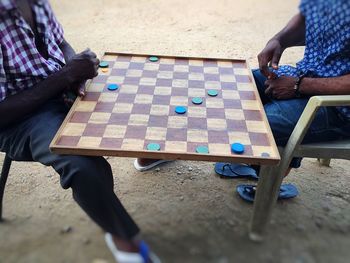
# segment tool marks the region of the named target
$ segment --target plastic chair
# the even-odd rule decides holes
[[[335,95],[333,96],[315,96],[310,99],[291,136],[285,148],[281,152],[281,161],[279,165],[274,167],[262,167],[255,198],[253,215],[250,230],[250,239],[257,241],[261,241],[268,222],[270,220],[273,208],[277,201],[279,190],[286,172],[293,157],[306,157],[322,159],[327,163],[331,159],[345,159],[350,160],[350,139],[301,145],[301,143],[308,129],[314,118],[317,111],[320,107],[350,106],[350,95],[343,96]]]

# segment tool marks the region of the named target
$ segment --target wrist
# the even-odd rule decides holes
[[[296,81],[294,86],[294,90],[295,96],[296,98],[300,98],[302,96],[301,89],[301,85],[303,81],[303,80],[305,77],[305,75],[302,75],[298,77],[297,76]]]

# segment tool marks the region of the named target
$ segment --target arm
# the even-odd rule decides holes
[[[301,95],[309,96],[322,95],[350,95],[350,74],[348,74],[343,76],[330,78],[304,78],[301,82],[299,87],[299,91]],[[267,81],[266,84],[268,87],[265,92],[267,94],[276,99],[290,99],[295,98],[295,93],[294,86],[296,82],[296,78],[293,77],[283,76],[277,79],[272,79]]]
[[[301,45],[305,45],[305,19],[303,15],[299,13],[291,19],[287,26],[283,29],[271,39],[261,53],[258,55],[259,67],[262,72],[265,76],[269,78],[273,78],[274,74],[268,69],[270,64],[274,69],[278,69],[278,65],[281,57],[285,49],[289,47]]]
[[[63,54],[66,62],[67,63],[74,57],[76,53],[75,52],[71,45],[63,38],[63,40],[59,46],[59,47]],[[85,82],[87,81],[84,81],[72,84],[78,88],[75,89],[78,96],[84,96],[85,94]],[[74,100],[75,99],[69,98],[65,93],[64,96],[64,100],[65,100],[67,104],[73,104]],[[75,95],[71,95],[74,97],[75,97]]]
[[[299,90],[301,94],[310,96],[315,95],[350,95],[350,74],[342,76],[331,78],[304,78],[301,83]]]
[[[80,54],[74,56],[66,66],[46,79],[29,89],[8,97],[0,103],[0,129],[19,121],[29,114],[36,110],[48,100],[55,97],[67,89],[78,89],[72,84],[96,77],[99,62],[94,53],[88,50]]]
[[[70,45],[64,38],[62,42],[59,46],[59,47],[63,54],[65,59],[66,63],[68,63],[76,53],[75,52],[71,45]]]

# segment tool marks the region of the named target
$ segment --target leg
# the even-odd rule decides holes
[[[3,198],[6,184],[12,161],[12,160],[6,153],[4,160],[1,174],[0,181],[0,222],[3,220],[2,215]]]
[[[52,166],[60,175],[61,179],[61,184],[64,189],[72,188],[73,192],[73,197],[86,213],[103,229],[123,239],[130,240],[140,231],[136,225],[113,192],[113,177],[111,168],[107,161],[101,157],[89,157],[79,156],[57,155],[51,153],[49,149],[49,145],[62,122],[66,114],[66,110],[59,102],[52,102],[43,107],[29,118],[19,124],[0,132],[0,146],[1,150],[6,152],[12,157],[17,160],[27,159],[31,158],[36,161],[48,166]]]

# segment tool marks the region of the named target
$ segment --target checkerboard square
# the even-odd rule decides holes
[[[155,63],[146,63],[144,66],[144,70],[149,71],[153,71],[157,72],[159,69],[159,64]]]
[[[133,95],[137,93],[138,91],[138,86],[136,85],[122,85],[121,89],[120,87],[119,93],[129,94],[133,94]]]
[[[134,101],[134,103],[139,104],[152,104],[153,99],[153,95],[143,94],[136,94]]]
[[[204,107],[198,107],[190,106],[192,107],[188,107],[188,117],[205,118],[206,118],[206,108]]]
[[[147,127],[138,125],[128,125],[127,129],[126,130],[125,137],[123,138],[130,139],[134,139],[145,138],[146,134]]]
[[[188,104],[188,97],[184,96],[174,96],[172,97],[171,97],[170,101],[170,105],[175,106],[187,106]]]
[[[117,138],[121,139],[124,138],[126,130],[126,126],[122,125],[107,125],[105,129],[105,131],[103,135],[104,138]]]
[[[142,139],[124,139],[122,143],[121,149],[124,150],[136,151],[140,151],[143,150],[144,142],[144,140]]]
[[[204,70],[202,66],[191,66],[193,65],[189,66],[189,71],[193,73],[198,73],[203,74],[204,72]]]
[[[72,116],[70,120],[71,123],[87,123],[90,118],[91,114],[91,112],[74,112],[72,115]]]
[[[79,123],[67,123],[62,132],[62,135],[65,136],[82,136],[87,124]]]
[[[132,111],[133,105],[128,103],[116,103],[113,108],[112,113],[131,113]]]
[[[159,71],[157,75],[157,78],[160,79],[173,79],[173,77],[174,73],[171,71]]]
[[[76,106],[75,110],[81,112],[93,112],[94,108],[95,109],[97,102],[87,101],[82,101]]]
[[[222,119],[208,118],[207,120],[207,124],[208,130],[225,130],[227,129],[227,125],[226,120]]]
[[[129,121],[128,125],[139,126],[147,126],[149,118],[149,115],[143,114],[131,114],[129,118]]]
[[[159,95],[168,96],[170,95],[172,91],[171,87],[163,87],[159,86],[161,87],[157,86],[159,87],[155,87],[154,91],[154,95]]]
[[[186,153],[187,147],[187,142],[168,141],[167,141],[165,143],[165,151],[175,153]]]
[[[188,122],[186,117],[184,116],[169,116],[168,118],[168,122],[167,127],[172,128],[186,128]]]
[[[132,109],[131,113],[134,114],[148,114],[148,115],[150,114],[151,106],[150,104],[134,104],[132,105]]]
[[[187,129],[187,140],[188,142],[192,142],[207,143],[208,141],[208,131],[202,130],[193,129],[189,129],[188,131]]]
[[[102,138],[96,137],[81,137],[77,145],[78,147],[85,148],[98,148],[100,145]]]
[[[86,90],[89,92],[102,92],[104,88],[105,84],[99,83],[91,83]]]
[[[162,116],[168,116],[169,114],[170,107],[166,105],[152,105],[151,107],[151,111],[150,113],[151,115]]]
[[[89,120],[88,123],[94,123],[99,124],[97,123],[104,124],[108,123],[111,113],[103,112],[93,112],[91,115]]]
[[[113,102],[115,103],[117,101],[118,93],[102,93],[99,98],[99,101],[104,102]]]
[[[242,122],[245,118],[245,115],[243,111],[244,110],[236,109],[225,109],[225,118],[228,120],[242,120]]]
[[[130,69],[128,70],[127,70],[126,74],[123,75],[126,75],[128,77],[139,77],[143,76],[144,71],[143,70],[135,69]]]
[[[166,116],[160,116],[150,115],[148,126],[151,127],[167,127],[168,119],[168,117]]]
[[[250,139],[249,134],[248,132],[239,132],[233,131],[228,133],[230,143],[232,144],[238,142],[244,145],[250,145],[251,143]]]
[[[101,148],[113,149],[117,149],[121,147],[123,139],[122,141],[122,139],[110,138],[102,138],[100,145]]]
[[[188,122],[187,127],[190,129],[196,129],[203,130],[207,130],[207,123],[205,118],[198,118],[188,117]]]
[[[188,80],[175,79],[174,81],[173,79],[172,86],[172,87],[177,88],[188,88]]]
[[[92,137],[102,137],[105,131],[107,125],[105,124],[100,124],[88,123],[84,131],[83,136]]]
[[[156,95],[154,95],[153,98],[153,104],[160,105],[169,105],[170,101],[170,96]]]
[[[109,113],[113,110],[115,103],[113,102],[103,102],[99,101],[99,103],[98,101],[94,110],[96,112],[104,112]]]
[[[191,72],[188,76],[188,79],[191,80],[195,80],[204,81],[204,74],[200,73],[195,73]]]
[[[116,125],[127,125],[129,121],[130,114],[128,113],[112,113],[109,122],[109,124]]]
[[[129,70],[132,69],[139,70],[143,70],[144,66],[144,63],[138,63],[132,62],[131,64],[130,62],[129,69]]]
[[[159,140],[164,141],[166,140],[167,128],[159,127],[148,127],[147,129],[145,138],[148,140]]]

